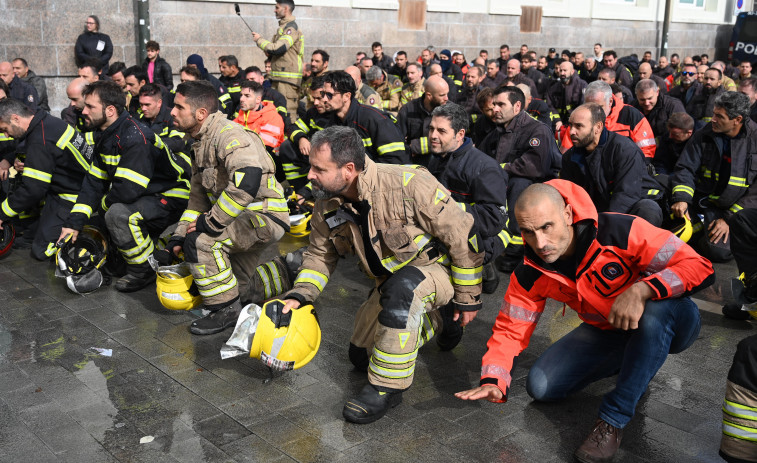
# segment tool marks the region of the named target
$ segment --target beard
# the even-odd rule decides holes
[[[91,113],[86,117],[85,124],[86,128],[91,129],[96,129],[102,126],[106,121],[106,117],[105,110],[103,107],[102,113],[100,117],[95,117],[95,115]]]
[[[576,137],[575,140],[572,136],[571,138],[572,144],[573,142],[574,147],[583,148],[587,146],[593,141],[594,137],[592,132],[589,132],[585,137],[581,138]]]
[[[335,188],[330,189],[323,186],[319,181],[315,179],[311,180],[312,192],[314,198],[318,200],[323,200],[332,198],[337,196],[347,188],[347,181],[346,183],[342,177],[341,181],[341,185]]]

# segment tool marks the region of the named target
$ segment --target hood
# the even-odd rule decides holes
[[[193,54],[188,57],[186,61],[187,65],[195,65],[200,72],[203,79],[207,79],[208,72],[206,68],[204,67],[204,63],[203,58],[197,54]]]
[[[448,58],[445,60],[438,60],[440,61],[440,65],[443,73],[447,73],[452,64],[450,51],[447,49],[445,49],[441,51],[440,55],[444,55]]]
[[[553,179],[545,183],[557,189],[567,204],[571,204],[573,211],[573,224],[589,219],[593,221],[595,228],[598,222],[598,213],[588,193],[580,186],[570,181],[559,179]]]

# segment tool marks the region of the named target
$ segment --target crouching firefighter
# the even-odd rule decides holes
[[[92,160],[93,148],[85,142],[85,137],[65,122],[41,110],[34,114],[23,103],[13,99],[7,98],[0,102],[0,132],[6,132],[15,139],[26,142],[26,158],[23,173],[23,181],[0,205],[0,229],[8,221],[17,220],[22,212],[34,208],[44,201],[44,205],[32,243],[31,254],[37,260],[47,260],[57,252],[55,243],[61,232],[63,224],[75,202],[83,180],[89,169]]]
[[[172,116],[177,128],[198,141],[192,145],[194,156],[191,168],[191,190],[189,203],[167,247],[177,254],[183,249],[185,261],[189,263],[194,280],[209,314],[191,324],[190,331],[197,335],[213,334],[235,325],[242,306],[239,295],[247,303],[252,279],[260,253],[268,246],[277,242],[289,227],[288,208],[281,185],[275,180],[275,165],[259,136],[240,125],[227,120],[224,114],[218,111],[218,101],[213,86],[201,80],[181,83],[177,88]]]
[[[81,190],[65,222],[58,241],[65,242],[69,233],[74,241],[85,224],[92,221],[108,231],[109,237],[126,263],[126,274],[115,283],[116,289],[123,292],[136,291],[155,281],[155,273],[148,263],[148,258],[155,250],[154,239],[169,226],[177,222],[186,205],[189,194],[189,167],[183,157],[174,155],[156,134],[125,111],[125,97],[121,87],[111,81],[91,83],[84,91],[85,105],[83,112],[88,129],[93,130],[95,142],[92,165],[82,184]]]
[[[401,403],[402,394],[412,383],[418,349],[440,331],[437,341],[442,349],[451,349],[461,339],[463,326],[473,320],[480,308],[483,254],[478,252],[480,239],[473,226],[473,217],[457,205],[446,188],[424,169],[374,163],[366,154],[361,138],[354,129],[334,126],[320,131],[311,139],[310,170],[308,175],[316,201],[311,223],[310,242],[292,289],[282,297],[286,303],[285,312],[312,302],[323,290],[340,257],[356,253],[365,272],[376,279],[377,288],[357,312],[349,353],[350,360],[359,369],[367,369],[369,382],[357,397],[344,404],[343,415],[348,422],[369,423],[382,417],[388,409]],[[439,309],[445,307],[449,316],[443,317]]]

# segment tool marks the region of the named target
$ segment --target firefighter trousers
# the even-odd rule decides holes
[[[743,209],[730,217],[727,221],[730,231],[730,249],[735,259],[739,273],[746,273],[747,276],[757,273],[757,209]]]
[[[282,172],[289,184],[297,193],[302,195],[304,189],[309,182],[307,177],[310,167],[308,156],[303,155],[298,146],[286,139],[280,146],[278,157],[280,165],[277,166],[277,173]]]
[[[155,248],[153,237],[157,238],[167,227],[177,222],[186,206],[186,200],[172,199],[155,195],[142,197],[130,204],[120,203],[113,204],[104,215],[105,222],[111,239],[127,263],[127,273],[139,276],[143,276],[153,271],[147,261],[148,257],[154,252]]]
[[[726,383],[725,399],[723,404],[722,433],[719,455],[728,463],[757,462],[757,383],[755,379],[757,375],[757,335],[753,335],[739,342]]]
[[[287,104],[287,109],[291,123],[295,123],[298,118],[299,90],[298,86],[293,84],[279,81],[272,81],[271,86],[272,88],[280,93],[286,98]]]
[[[416,360],[419,348],[433,337],[442,327],[442,318],[438,309],[452,301],[454,293],[449,274],[449,270],[441,264],[434,263],[423,267],[406,266],[390,277],[379,286],[362,305],[356,314],[353,334],[350,342],[358,347],[367,349],[370,356],[368,368],[368,377],[370,384],[400,390],[406,389],[412,384]]]
[[[57,251],[56,242],[60,235],[62,227],[68,216],[74,203],[59,196],[48,195],[46,199],[39,218],[31,245],[31,254],[35,259],[44,261],[55,255]]]
[[[205,308],[212,311],[225,307],[241,297],[244,302],[251,300],[250,294],[254,284],[253,280],[260,255],[265,248],[276,243],[284,234],[284,228],[266,215],[245,210],[216,238],[203,233],[193,232],[187,236],[184,245],[185,258],[190,265],[195,284],[204,301]]]

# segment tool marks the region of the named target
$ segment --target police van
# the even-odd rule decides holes
[[[731,40],[729,44],[728,60],[749,61],[753,63],[757,61],[757,12],[743,12],[738,14],[734,27]]]

